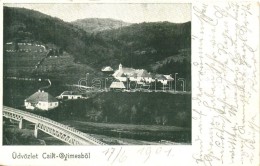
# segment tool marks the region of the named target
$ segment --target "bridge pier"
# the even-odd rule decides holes
[[[38,136],[38,127],[37,126],[38,124],[37,123],[35,124],[34,137],[37,138]]]
[[[19,122],[19,129],[22,129],[23,127],[23,120],[22,118]]]

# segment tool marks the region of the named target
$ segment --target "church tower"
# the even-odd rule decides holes
[[[119,70],[122,70],[122,64],[120,62],[119,66]]]

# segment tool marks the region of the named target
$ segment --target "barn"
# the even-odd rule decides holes
[[[110,89],[113,90],[121,90],[126,89],[126,88],[123,82],[112,82],[111,86],[110,84]]]
[[[106,66],[101,69],[101,71],[105,74],[113,74],[114,71],[113,68],[110,67],[110,66]]]

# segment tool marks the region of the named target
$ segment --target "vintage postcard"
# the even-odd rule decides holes
[[[171,165],[202,165],[206,166],[225,165],[259,165],[259,10],[258,1],[236,2],[221,2],[161,1],[62,1],[57,2],[45,1],[1,1],[2,36],[1,41],[1,106],[0,165]]]

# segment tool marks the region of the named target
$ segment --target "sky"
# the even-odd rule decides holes
[[[191,21],[191,4],[77,4],[72,4],[5,4],[4,6],[25,8],[32,9],[54,17],[57,17],[67,22],[74,21],[78,19],[91,18],[110,18],[127,22],[132,23],[148,22],[167,21],[177,23],[181,23]]]

